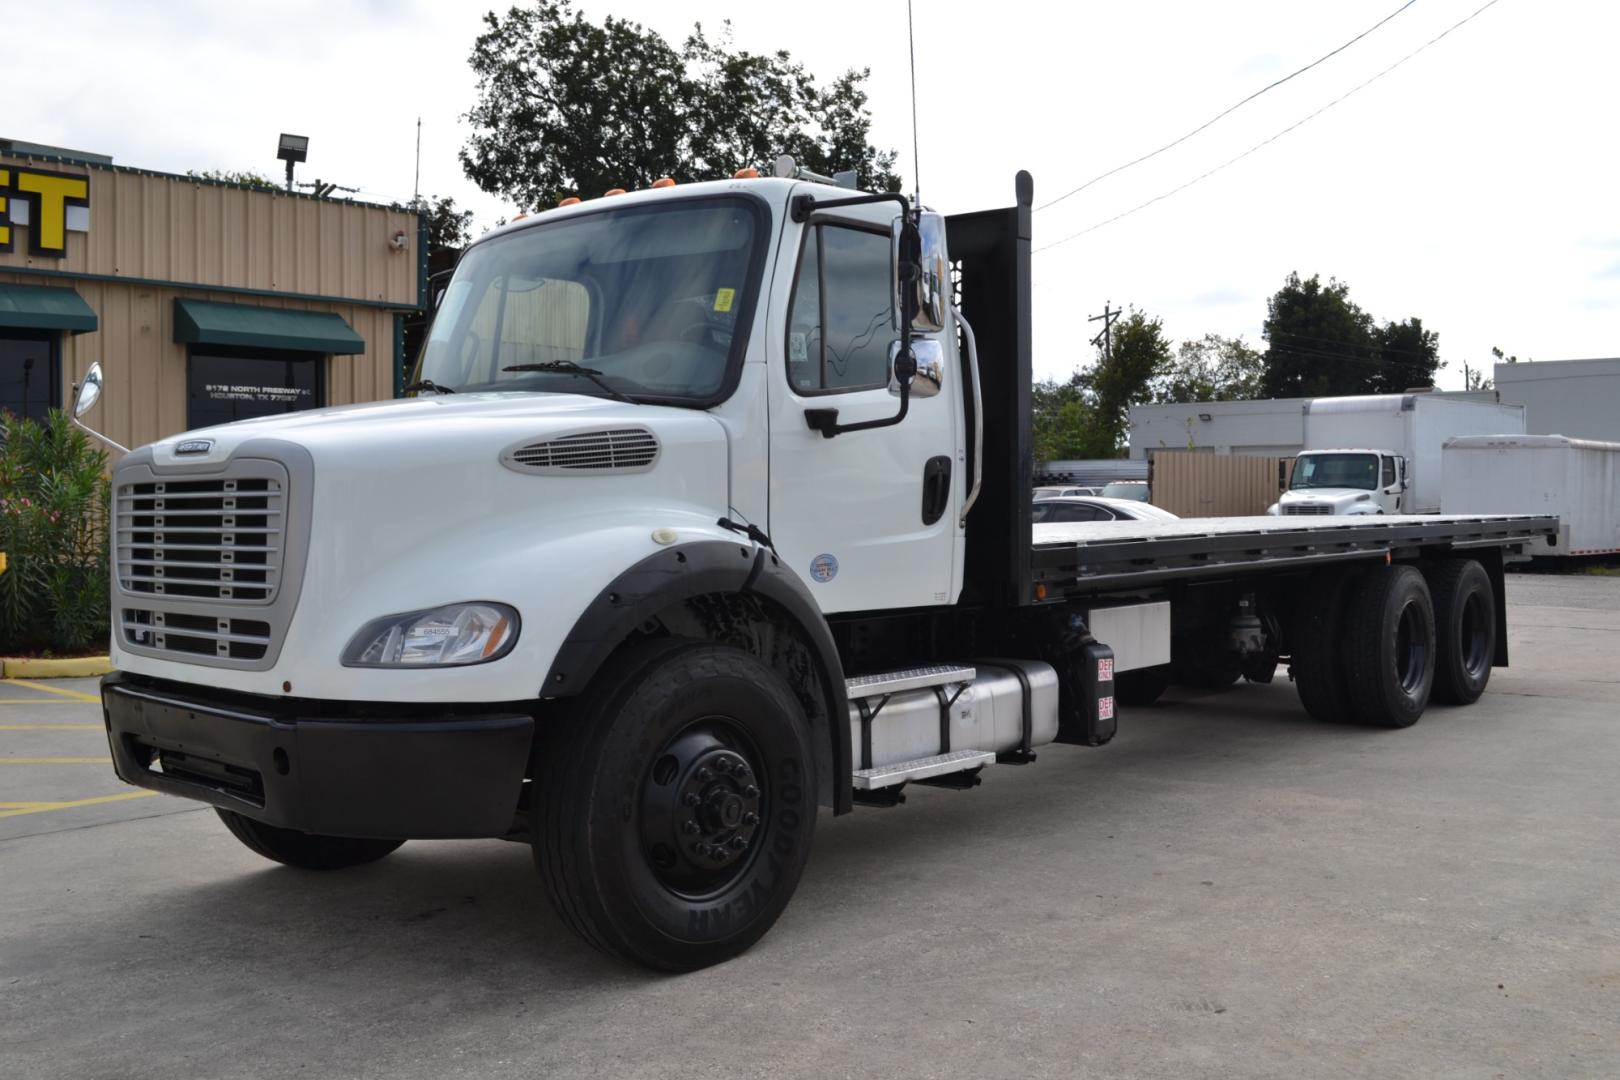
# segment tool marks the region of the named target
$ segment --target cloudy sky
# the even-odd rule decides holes
[[[1266,300],[1291,270],[1349,281],[1352,297],[1381,320],[1417,316],[1440,334],[1444,386],[1460,385],[1463,363],[1488,363],[1491,345],[1535,360],[1620,355],[1620,263],[1613,43],[1620,38],[1620,5],[1592,0],[1503,0],[1362,90],[1356,88],[1477,10],[1486,0],[1419,0],[1359,42],[1168,151],[1037,212],[1035,272],[1036,372],[1061,378],[1089,359],[1087,315],[1131,303],[1160,318],[1177,341],[1212,332],[1259,341]],[[481,227],[512,211],[465,180],[456,157],[474,84],[465,60],[487,4],[461,0],[284,0],[264,5],[172,0],[140,4],[63,0],[9,10],[1,136],[107,153],[123,164],[162,170],[251,169],[278,175],[274,146],[280,130],[310,135],[310,159],[299,175],[359,187],[365,199],[405,199],[412,191],[417,116],[422,118],[421,189],[475,209]],[[1405,0],[1153,0],[991,5],[915,0],[922,196],[945,213],[1009,204],[1015,169],[1034,173],[1037,205],[1179,137],[1263,86],[1322,56],[1402,7]],[[814,5],[697,3],[684,0],[588,0],[585,12],[634,18],[678,43],[693,22],[732,18],[737,45],[752,50],[786,48],[823,78],[849,67],[870,67],[876,143],[899,150],[909,189],[912,159],[904,0],[822,0]],[[1340,103],[1190,187],[1093,229],[1242,155],[1351,91]]]

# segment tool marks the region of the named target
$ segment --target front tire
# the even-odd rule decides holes
[[[337,837],[306,833],[259,822],[232,811],[216,808],[216,812],[232,834],[248,848],[267,859],[297,868],[322,871],[331,871],[374,862],[393,852],[405,842],[400,840]]]
[[[688,971],[730,959],[753,945],[779,917],[795,889],[809,854],[816,816],[815,782],[809,726],[799,701],[775,671],[742,650],[700,642],[673,640],[632,647],[597,674],[592,686],[536,745],[537,807],[533,839],[535,860],[559,916],[592,946],[663,971]]]

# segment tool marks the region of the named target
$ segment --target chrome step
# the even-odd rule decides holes
[[[871,790],[889,787],[911,781],[975,769],[996,762],[996,754],[990,751],[961,750],[868,769],[858,770],[853,773],[853,782],[856,789]]]
[[[850,701],[941,685],[972,682],[977,677],[976,669],[970,666],[936,665],[851,678],[846,680],[846,691]]]

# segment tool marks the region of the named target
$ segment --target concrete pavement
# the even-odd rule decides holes
[[[160,796],[1,819],[0,889],[0,1077],[1010,1077],[1604,1077],[1620,1073],[1620,580],[1512,578],[1514,668],[1496,673],[1488,696],[1471,709],[1432,708],[1416,728],[1397,733],[1323,727],[1304,716],[1287,681],[1203,696],[1173,691],[1159,707],[1127,712],[1116,743],[1098,750],[1046,747],[1033,767],[994,767],[974,792],[915,789],[905,807],[822,820],[805,880],[781,922],[753,952],[725,966],[675,978],[614,964],[574,941],[549,911],[525,847],[498,842],[413,842],[377,865],[328,876],[274,867],[241,848],[212,814]],[[93,765],[14,789],[17,766],[0,766],[0,802],[55,801],[121,787]],[[5,731],[4,756],[92,756],[97,733],[64,731],[25,746]],[[34,713],[84,724],[94,705],[5,708],[0,724]]]

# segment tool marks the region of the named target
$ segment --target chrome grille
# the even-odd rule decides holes
[[[503,463],[518,471],[544,473],[563,473],[583,471],[642,471],[651,467],[660,451],[658,441],[651,431],[639,427],[578,433],[510,448],[502,456]]]
[[[1282,508],[1282,514],[1291,516],[1306,515],[1332,515],[1332,504],[1323,503],[1321,504],[1291,504]]]
[[[283,479],[269,476],[223,476],[217,477],[120,484],[115,503],[117,571],[122,588],[130,594],[239,604],[268,604],[275,599],[280,580],[284,543],[286,496]]]
[[[271,626],[266,621],[228,617],[199,616],[145,609],[127,608],[121,611],[120,626],[125,645],[234,660],[259,660],[265,656],[271,641]]]

